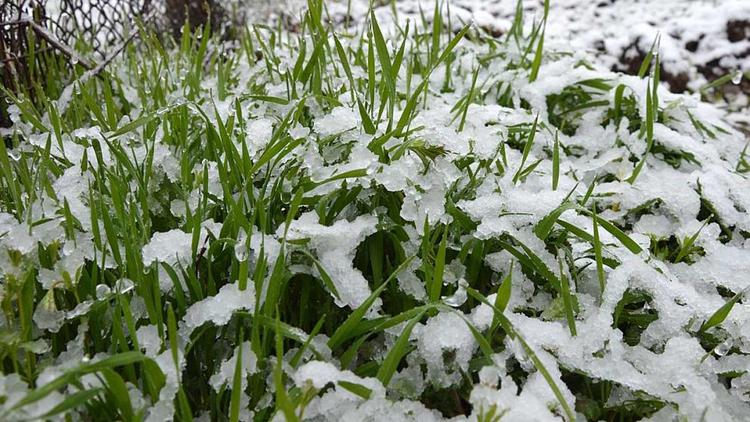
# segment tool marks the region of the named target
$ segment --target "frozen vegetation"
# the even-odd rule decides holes
[[[0,420],[265,420],[522,421],[575,420],[734,421],[750,419],[750,201],[750,150],[746,136],[727,119],[727,107],[702,101],[700,95],[672,93],[661,79],[682,51],[662,38],[640,39],[643,57],[633,75],[621,74],[579,42],[564,42],[565,7],[538,8],[534,20],[519,6],[485,21],[458,13],[460,1],[448,8],[365,9],[310,0],[294,29],[261,25],[249,27],[235,41],[221,42],[206,31],[185,34],[173,45],[145,32],[96,78],[83,74],[66,89],[59,62],[50,61],[46,85],[9,95],[12,124],[0,145],[0,359]],[[733,73],[748,70],[745,63],[728,61]],[[742,84],[732,72],[725,85]],[[727,2],[748,16],[742,2]]]

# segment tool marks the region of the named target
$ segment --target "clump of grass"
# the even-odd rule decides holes
[[[647,287],[670,285],[659,275],[673,266],[699,265],[705,253],[696,233],[686,238],[655,239],[648,249],[633,225],[654,210],[656,200],[620,210],[621,191],[644,188],[639,177],[661,168],[650,164],[659,159],[671,173],[700,160],[689,151],[668,150],[653,138],[656,124],[672,125],[694,137],[736,142],[732,134],[676,105],[669,112],[684,118],[667,120],[659,102],[658,56],[646,56],[641,77],[653,69],[642,99],[619,81],[584,77],[534,102],[521,91],[548,77],[546,60],[565,60],[544,51],[549,2],[545,2],[543,19],[524,30],[522,1],[508,35],[497,40],[468,25],[453,33],[444,5],[437,3],[430,22],[385,25],[372,10],[357,33],[341,32],[329,22],[323,1],[310,0],[296,33],[260,24],[246,28],[237,45],[218,42],[207,27],[165,45],[147,31],[100,77],[76,81],[68,99],[55,90],[11,97],[21,119],[0,147],[0,275],[2,281],[0,355],[5,382],[18,388],[0,404],[4,419],[142,420],[147,418],[256,420],[334,418],[339,410],[361,418],[382,416],[387,402],[390,409],[492,420],[523,410],[515,403],[483,402],[482,389],[546,388],[538,417],[574,420],[576,410],[591,418],[629,419],[683,406],[692,396],[677,396],[654,378],[654,394],[644,394],[621,377],[587,368],[591,355],[605,363],[630,357],[613,356],[606,342],[590,351],[591,326],[604,331],[608,342],[623,338],[616,350],[634,350],[657,361],[666,341],[648,330],[666,304],[646,288],[630,288],[631,277]],[[590,134],[578,132],[585,115],[615,134],[623,119],[630,121],[626,132],[647,145],[626,179],[576,168],[601,157],[580,146]],[[734,323],[729,311],[744,299],[738,292],[710,316],[690,311],[705,321],[699,330],[683,330],[710,352],[717,347],[715,332]],[[742,233],[704,196],[699,219],[720,225],[726,241]],[[619,164],[630,163],[630,153],[621,140],[610,139]],[[319,413],[323,396],[337,404],[331,413]],[[367,414],[362,403],[372,403],[377,413]],[[611,401],[614,388],[626,401]],[[644,282],[643,268],[655,270]]]

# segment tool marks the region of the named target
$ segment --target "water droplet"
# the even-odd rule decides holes
[[[725,356],[731,349],[734,343],[733,338],[729,338],[717,346],[714,350],[714,353],[718,356]]]
[[[98,299],[102,299],[109,295],[111,293],[111,289],[107,285],[103,284],[98,284],[100,285],[97,285],[95,290],[96,292],[96,298]]]
[[[738,71],[733,75],[732,79],[732,83],[735,85],[739,85],[741,82],[743,77],[743,73],[742,71]]]
[[[238,262],[242,262],[245,261],[248,257],[248,248],[244,244],[235,246],[235,256]]]
[[[121,278],[123,279],[118,280],[115,285],[115,289],[119,294],[123,294],[128,292],[133,289],[134,289],[134,283],[132,280],[125,278]]]
[[[467,299],[466,285],[466,281],[464,279],[460,279],[458,288],[452,296],[442,298],[444,304],[455,308],[459,307],[465,303]]]
[[[691,332],[695,332],[699,330],[701,328],[702,324],[701,320],[697,318],[693,318],[689,323],[687,329]]]
[[[83,356],[81,359],[82,362],[85,363],[89,362],[90,360],[91,359],[87,356]]]

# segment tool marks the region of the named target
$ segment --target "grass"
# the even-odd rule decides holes
[[[561,58],[544,50],[549,1],[541,21],[525,26],[521,0],[508,35],[496,39],[469,25],[451,32],[447,1],[417,22],[385,24],[373,10],[355,34],[330,25],[323,1],[310,0],[297,32],[264,25],[246,27],[235,44],[219,42],[208,27],[165,42],[141,27],[140,44],[129,45],[100,77],[85,79],[80,65],[65,66],[56,56],[36,52],[49,71],[32,86],[2,91],[18,120],[0,144],[0,274],[2,281],[0,351],[3,379],[17,390],[0,397],[0,419],[143,420],[162,411],[180,421],[204,416],[214,420],[301,420],[316,413],[323,396],[356,413],[363,402],[411,400],[420,409],[451,417],[471,414],[482,420],[502,420],[519,403],[481,403],[471,391],[480,387],[483,367],[501,371],[500,388],[520,389],[541,381],[540,416],[576,420],[576,412],[605,420],[635,420],[665,408],[688,418],[686,398],[640,390],[615,376],[609,379],[559,351],[565,349],[605,359],[609,352],[585,349],[595,313],[607,313],[609,337],[658,358],[667,340],[646,342],[649,325],[659,318],[653,294],[623,286],[622,270],[636,260],[657,273],[666,265],[693,265],[705,255],[700,235],[709,224],[721,226],[722,244],[748,234],[698,183],[701,229],[687,237],[654,238],[648,249],[632,227],[639,217],[660,212],[654,204],[623,210],[612,185],[652,192],[646,174],[663,166],[679,174],[682,162],[703,166],[690,151],[669,150],[656,134],[658,124],[705,142],[738,143],[722,122],[707,120],[700,112],[659,103],[658,40],[641,67],[642,91],[610,75],[581,77],[532,103],[522,91],[554,75],[546,64]],[[711,355],[738,324],[731,311],[743,302],[743,290],[707,295],[714,310],[699,305],[690,312],[703,322],[699,329],[681,331]],[[601,150],[616,148],[629,174],[614,174],[609,165],[593,176],[579,170],[592,118],[613,137]],[[464,329],[471,341],[446,347],[438,359],[424,354],[430,340],[421,333],[442,314],[457,315],[465,326],[440,328],[439,332]],[[215,304],[199,327],[189,325],[194,312],[235,284],[244,302]],[[746,142],[729,164],[738,178],[746,168]],[[299,377],[319,360],[334,365],[306,380]],[[185,240],[152,245],[156,234],[173,233]],[[515,204],[504,195],[515,192],[540,204]],[[351,251],[339,249],[363,226]],[[586,64],[570,64],[568,71],[576,75]],[[555,335],[538,335],[536,322]],[[220,370],[235,355],[230,374]],[[478,214],[471,204],[492,208]],[[503,199],[499,208],[483,200]]]

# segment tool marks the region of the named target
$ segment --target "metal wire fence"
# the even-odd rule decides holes
[[[107,54],[132,39],[131,35],[137,31],[136,26],[145,22],[158,34],[178,37],[185,22],[194,28],[209,23],[216,30],[229,27],[233,16],[227,12],[226,5],[236,4],[236,0],[223,1],[219,0],[0,0],[0,81],[8,92],[25,92],[33,85],[33,69],[38,73],[50,54],[59,56],[71,71],[76,64],[88,70],[107,60]],[[0,92],[0,128],[9,124],[3,92]],[[267,0],[253,0],[263,2]]]
[[[136,19],[156,10],[158,5],[150,0],[3,0],[0,9],[0,21],[3,25],[1,40],[7,49],[14,52],[24,51],[25,31],[31,21],[48,31],[59,43],[69,46],[76,40],[80,40],[93,50],[101,53],[108,47],[124,40],[126,29],[132,26]]]

